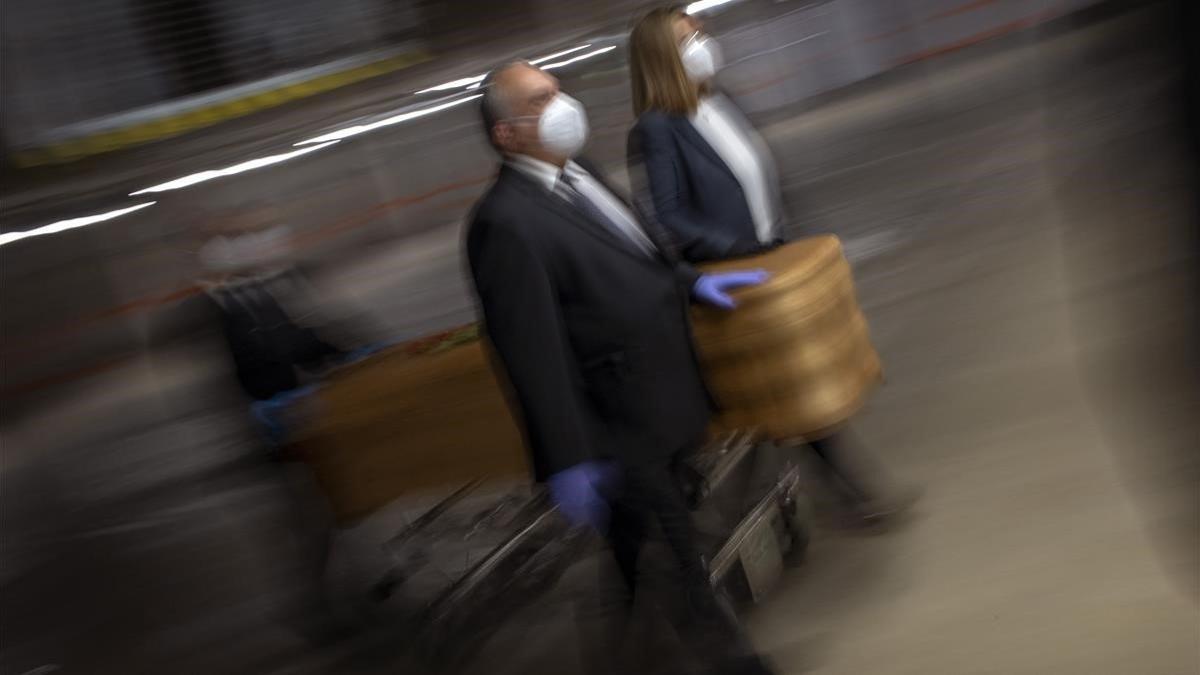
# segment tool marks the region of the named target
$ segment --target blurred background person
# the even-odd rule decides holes
[[[319,369],[332,359],[344,356],[347,352],[319,336],[311,323],[315,310],[312,299],[291,259],[291,230],[275,220],[276,210],[264,205],[227,212],[209,227],[211,236],[200,249],[198,255],[206,274],[199,282],[221,315],[224,334],[240,385],[248,396],[257,401],[267,400],[283,392],[296,389],[311,371]],[[298,305],[299,316],[305,323],[298,323],[279,301],[279,295],[287,295],[290,301]]]
[[[634,25],[629,42],[630,77],[636,122],[628,137],[628,163],[640,204],[647,204],[674,239],[681,255],[690,262],[713,261],[764,252],[784,241],[784,219],[777,169],[765,142],[738,108],[715,88],[714,78],[723,61],[717,40],[705,34],[699,21],[677,5],[651,10]],[[876,471],[867,472],[864,457],[849,450],[847,434],[843,433],[806,441],[821,460],[819,464],[849,514],[850,524],[878,524],[908,509],[916,499],[915,490],[886,487]]]
[[[264,442],[266,457],[288,461],[289,433],[305,410],[301,402],[314,392],[319,380],[335,367],[375,352],[381,345],[365,343],[366,327],[339,316],[329,308],[297,265],[293,232],[274,205],[253,203],[224,211],[201,230],[208,237],[196,252],[204,273],[198,281],[219,316],[223,335],[238,383],[248,398],[251,420]],[[283,608],[281,619],[309,639],[320,642],[343,636],[345,629],[325,596],[325,578],[331,549],[333,522],[307,465],[296,461],[256,462],[251,458],[263,479],[278,485],[289,500],[286,523],[290,538],[285,572],[295,581],[290,607]]]
[[[240,387],[252,401],[251,410],[273,442],[282,442],[284,432],[281,417],[288,404],[311,390],[311,383],[330,367],[375,351],[378,346],[366,344],[360,335],[366,332],[344,321],[334,321],[295,261],[292,229],[280,221],[278,209],[268,205],[254,204],[226,211],[205,229],[209,236],[197,253],[205,275],[198,281],[219,314],[225,340]]]

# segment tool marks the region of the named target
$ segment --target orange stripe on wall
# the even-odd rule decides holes
[[[134,354],[121,354],[84,367],[31,380],[7,387],[0,391],[0,400],[8,400],[32,393],[39,390],[79,380],[111,370],[131,360]]]
[[[109,319],[136,314],[179,302],[203,293],[203,288],[194,284],[190,284],[168,291],[149,295],[71,320],[52,328],[21,339],[17,345],[6,345],[7,355],[28,354],[44,350],[47,343],[68,339],[94,323]],[[380,203],[361,211],[350,214],[329,224],[299,235],[293,240],[298,249],[302,250],[368,224],[391,211],[429,201],[437,197],[458,190],[483,184],[493,177],[489,175],[443,185],[426,192],[407,196]],[[466,205],[468,199],[454,202],[453,206]]]
[[[1024,29],[1041,23],[1057,14],[1054,10],[1047,10],[975,34],[947,44],[917,52],[899,59],[893,62],[895,66],[908,64],[939,56],[971,46],[987,40]]]
[[[967,13],[996,3],[997,0],[975,0],[944,10],[930,16],[927,20],[936,20]]]

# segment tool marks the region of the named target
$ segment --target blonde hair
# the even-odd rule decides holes
[[[640,116],[647,111],[658,111],[673,115],[691,115],[698,107],[698,88],[689,78],[683,66],[674,32],[674,21],[687,17],[678,5],[651,10],[635,24],[629,39],[629,58],[634,116]]]

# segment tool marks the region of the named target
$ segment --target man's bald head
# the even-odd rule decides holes
[[[544,71],[525,61],[516,61],[500,67],[488,74],[481,85],[484,90],[481,102],[481,115],[488,139],[499,152],[509,154],[526,154],[540,158],[545,154],[537,137],[537,121],[545,108],[559,92],[558,80]]]

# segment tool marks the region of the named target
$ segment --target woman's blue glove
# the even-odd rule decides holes
[[[736,309],[737,303],[726,291],[742,287],[759,285],[767,281],[770,276],[766,270],[759,269],[755,270],[702,274],[696,281],[692,290],[693,296],[699,301],[712,306],[728,310]]]
[[[552,499],[568,522],[575,526],[589,526],[602,533],[606,531],[610,516],[608,501],[604,495],[614,489],[617,479],[617,469],[611,462],[592,461],[581,463],[559,472],[549,477],[546,482]]]

